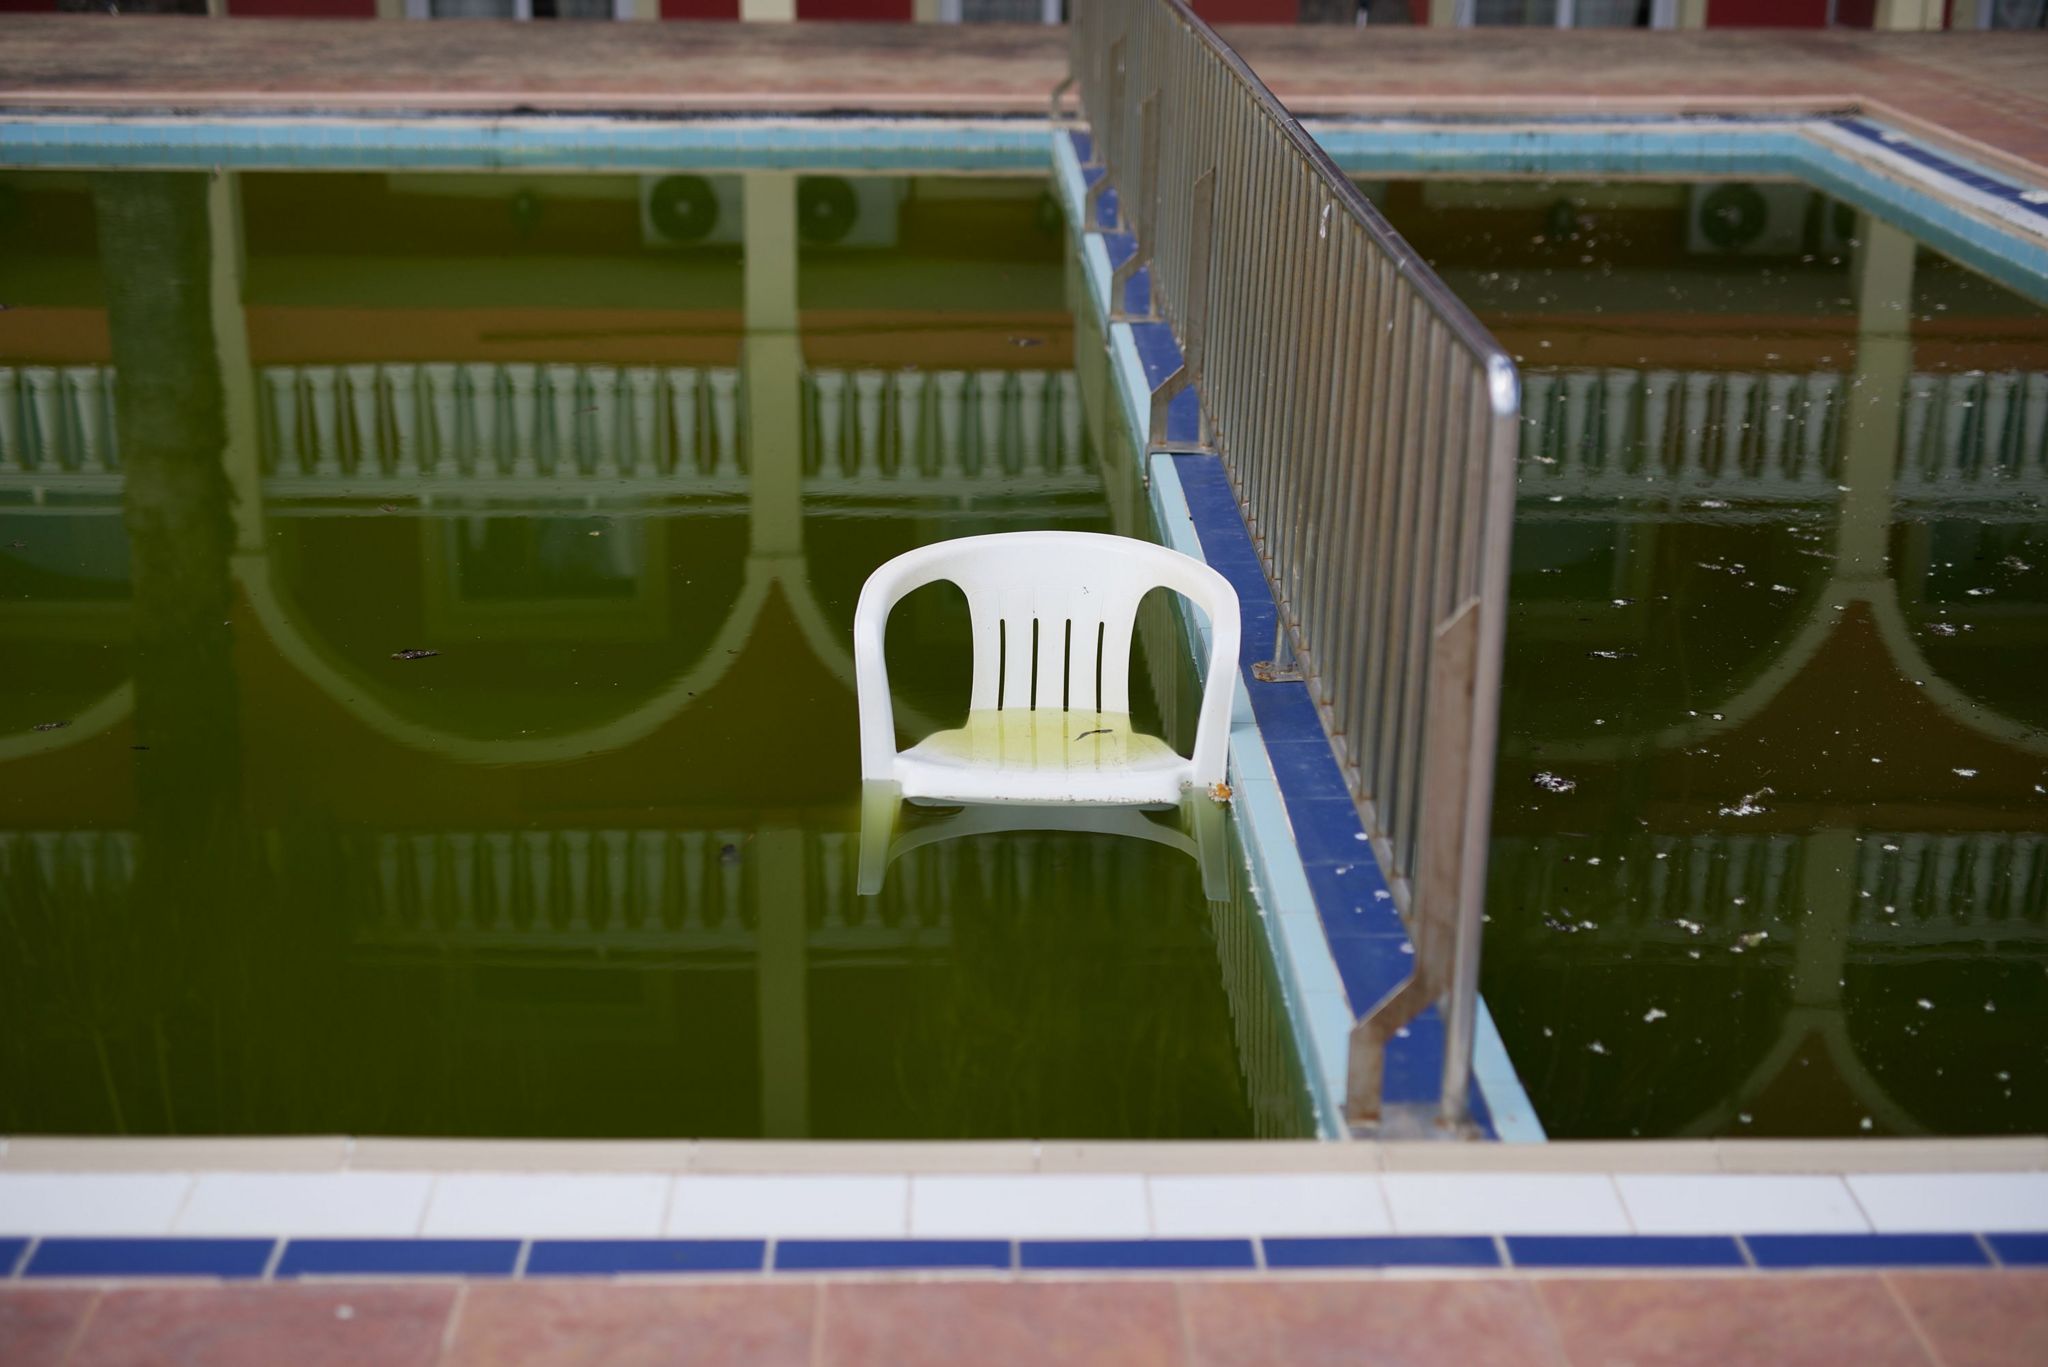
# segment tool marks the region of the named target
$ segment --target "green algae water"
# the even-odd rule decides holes
[[[1970,1134],[2048,1129],[2048,440],[2048,313],[1882,223],[1799,185],[1418,181],[1368,189],[1524,367],[1525,413],[1484,971],[1486,997],[1547,1129],[1555,1136]]]
[[[0,175],[0,835],[0,1132],[873,1137],[1222,1137],[1303,1133],[1307,1105],[1238,854],[1220,882],[1174,844],[1085,830],[985,830],[908,849],[864,897],[850,623],[861,582],[885,558],[936,539],[1025,527],[1149,533],[1103,377],[1102,345],[1071,317],[1062,226],[1040,181],[1000,179],[243,174]],[[898,609],[888,643],[900,725],[913,737],[964,715],[969,645],[964,605],[933,590]],[[1186,687],[1171,616],[1153,612],[1140,644],[1139,725],[1173,733]]]

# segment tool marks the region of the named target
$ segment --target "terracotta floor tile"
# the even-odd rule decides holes
[[[1531,1285],[1509,1280],[1374,1281],[1187,1283],[1182,1288],[1193,1346],[1190,1361],[1198,1367],[1250,1367],[1254,1364],[1282,1364],[1287,1367],[1550,1367],[1563,1361]]]
[[[2035,1367],[2048,1360],[2048,1272],[1995,1272],[1919,1273],[1888,1274],[1889,1279],[1946,1367]]]
[[[8,1288],[0,1291],[0,1362],[10,1367],[52,1367],[61,1362],[97,1293],[89,1290]]]
[[[569,1367],[572,1363],[621,1367],[803,1367],[811,1362],[816,1287],[810,1285],[676,1286],[620,1285],[596,1282],[471,1285],[459,1315],[448,1366]]]
[[[832,1284],[826,1288],[823,1315],[823,1367],[921,1367],[925,1364],[969,1364],[973,1367],[1019,1367],[1023,1364],[1054,1364],[1058,1367],[1175,1367],[1183,1361],[1179,1313],[1171,1284],[1098,1280],[1094,1282],[926,1283]]]
[[[456,1289],[451,1286],[383,1286],[325,1287],[274,1285],[236,1288],[203,1287],[123,1289],[108,1292],[94,1314],[69,1367],[274,1367],[282,1362],[294,1367],[426,1367],[435,1362]]]
[[[1827,1277],[1779,1275],[1681,1279],[1609,1278],[1542,1282],[1539,1286],[1573,1367],[1738,1367],[1747,1363],[1778,1367],[1929,1367],[1910,1325],[1877,1276]]]

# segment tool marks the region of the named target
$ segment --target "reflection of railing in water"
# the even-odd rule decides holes
[[[739,369],[551,364],[429,363],[264,367],[259,371],[261,448],[266,491],[282,494],[364,493],[366,481],[387,480],[393,493],[424,480],[465,488],[507,486],[534,490],[586,481],[715,493],[744,493],[748,466],[743,374]],[[1097,488],[1083,453],[1080,394],[1072,371],[858,370],[812,369],[803,374],[806,487],[816,492],[916,496],[972,492],[989,484]],[[110,367],[0,368],[0,479],[10,484],[101,486],[119,479]]]
[[[1562,952],[1578,940],[1680,950],[1725,949],[1753,936],[1755,952],[1782,952],[1814,921],[1803,867],[1809,838],[1799,835],[1710,832],[1691,835],[1644,833],[1619,845],[1568,837],[1500,837],[1493,844],[1495,883],[1523,909],[1516,921],[1528,940],[1556,936]],[[1866,832],[1859,835],[1846,925],[1852,953],[1873,958],[1920,956],[1941,946],[2031,943],[2048,950],[2048,833],[1909,834]]]
[[[1841,446],[1855,379],[1835,372],[1696,372],[1608,369],[1531,372],[1525,378],[1519,497],[1643,498],[1665,493],[1722,493],[1750,501],[1834,501],[1841,470]],[[1897,493],[1902,500],[1947,501],[2048,494],[2048,371],[1911,375],[1902,401]]]
[[[1082,412],[1076,376],[1070,371],[810,370],[804,375],[807,425],[804,469],[807,482],[861,485],[894,479],[1086,473],[1082,445]]]

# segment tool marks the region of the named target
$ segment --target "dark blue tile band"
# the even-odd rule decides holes
[[[1984,1236],[1994,1255],[2000,1263],[2010,1266],[2048,1266],[2048,1233],[2017,1232],[1988,1234]]]
[[[24,1238],[0,1238],[0,1280],[12,1277],[15,1273],[29,1244],[29,1240]]]
[[[1894,131],[1868,121],[1854,118],[1838,121],[1837,126],[1857,137],[1884,147],[1895,154],[2036,216],[2048,218],[2048,203],[2029,202],[2024,196],[2029,188],[1991,176],[1978,169],[1909,140]]]
[[[1990,1260],[1976,1238],[1970,1234],[1782,1234],[1742,1236],[1759,1269],[1940,1266],[1987,1266]]]
[[[1738,1267],[1747,1266],[1741,1250],[1732,1236],[1648,1235],[1608,1236],[1512,1236],[1505,1239],[1511,1265],[1530,1268],[1621,1268]]]
[[[520,1243],[516,1240],[482,1239],[294,1239],[287,1246],[275,1274],[280,1277],[398,1275],[510,1276],[516,1267]]]
[[[1262,1240],[1266,1267],[1271,1270],[1336,1268],[1435,1267],[1500,1267],[1500,1258],[1493,1238],[1481,1236],[1377,1236],[1373,1237],[1269,1237]]]
[[[262,1276],[277,1242],[271,1238],[105,1238],[69,1237],[43,1239],[36,1247],[22,1275],[28,1277],[203,1277],[250,1279]]]
[[[532,1243],[524,1270],[525,1276],[598,1276],[628,1274],[673,1273],[762,1272],[765,1263],[766,1240],[588,1240],[539,1240]]]
[[[1008,1240],[891,1239],[885,1240],[848,1240],[783,1240],[776,1245],[774,1265],[777,1272],[809,1272],[875,1270],[983,1270],[1006,1271],[1012,1266],[1012,1248]]]
[[[1026,1270],[1253,1270],[1258,1265],[1249,1239],[1168,1239],[1023,1241],[1019,1246],[1020,1267]]]

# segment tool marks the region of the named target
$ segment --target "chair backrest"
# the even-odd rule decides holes
[[[1239,625],[1236,593],[1214,569],[1187,555],[1131,538],[1093,533],[1034,531],[961,538],[918,548],[881,565],[864,586],[855,618],[855,662],[862,713],[863,769],[870,778],[883,776],[873,767],[881,745],[893,757],[894,743],[882,646],[886,620],[895,603],[917,587],[942,580],[958,584],[967,599],[972,624],[973,660],[970,708],[975,711],[1030,709],[1127,713],[1131,641],[1140,600],[1161,586],[1189,597],[1209,618],[1215,643],[1228,649],[1213,659],[1196,746],[1199,761],[1219,673],[1234,675]],[[1231,679],[1224,678],[1220,726],[1227,726]],[[870,725],[879,699],[880,737]]]

